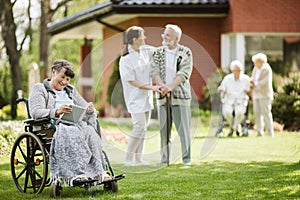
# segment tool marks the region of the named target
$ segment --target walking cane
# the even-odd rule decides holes
[[[168,94],[164,97],[166,97],[166,105],[165,103],[166,109],[166,137],[167,153],[167,166],[169,166],[169,127],[170,129],[169,124],[170,124],[169,119],[169,97],[170,93],[166,93]]]

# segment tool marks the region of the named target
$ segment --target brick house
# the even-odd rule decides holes
[[[110,106],[106,101],[107,88],[112,69],[122,49],[122,32],[130,26],[136,25],[144,27],[146,31],[147,43],[158,47],[161,43],[161,34],[165,25],[171,23],[179,25],[183,31],[182,44],[191,48],[194,56],[194,68],[191,80],[192,87],[196,96],[200,98],[203,93],[202,88],[206,83],[207,78],[218,68],[226,69],[232,59],[237,59],[246,64],[250,54],[260,51],[280,59],[284,60],[285,45],[300,43],[300,16],[298,12],[300,8],[300,1],[296,0],[158,0],[113,0],[107,1],[48,25],[48,31],[52,37],[61,38],[80,38],[85,39],[85,43],[81,48],[81,56],[82,71],[79,83],[81,85],[83,96],[90,100],[92,95],[101,100],[106,116],[110,115]],[[93,46],[92,39],[103,39],[101,46],[103,51],[100,65],[102,90],[101,94],[92,94],[92,88],[95,82],[92,77],[92,67],[90,55]]]

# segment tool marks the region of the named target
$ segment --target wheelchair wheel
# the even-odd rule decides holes
[[[16,140],[12,148],[10,164],[11,168],[11,172],[14,183],[18,190],[22,193],[33,193],[37,194],[41,192],[44,188],[47,181],[48,169],[48,164],[45,150],[39,138],[34,134],[29,132],[25,132],[20,135]]]
[[[52,198],[61,197],[62,195],[62,187],[60,183],[56,184],[53,182],[52,182],[50,186],[50,197]]]
[[[112,182],[105,183],[104,186],[104,191],[109,192],[118,192],[118,186],[117,181],[110,181]]]
[[[103,162],[102,160],[103,164],[102,162],[103,166],[103,168],[107,171],[109,175],[114,177],[115,176],[114,171],[109,160],[107,155],[105,151],[103,149],[102,152]]]

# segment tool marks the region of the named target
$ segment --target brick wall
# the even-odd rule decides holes
[[[165,25],[169,23],[176,24],[181,27],[183,32],[183,36],[180,43],[190,48],[193,54],[194,67],[193,72],[191,78],[191,82],[192,88],[197,96],[203,96],[202,88],[205,84],[206,80],[216,69],[220,64],[220,42],[221,22],[221,18],[195,18],[191,17],[187,18],[171,17],[170,18],[166,17],[146,18],[143,18],[139,18],[140,26],[147,27],[153,27],[148,29],[148,32],[146,28],[147,43],[148,43],[154,46],[160,46],[162,39],[160,35],[163,31]],[[149,33],[150,30],[153,33]]]
[[[194,68],[191,80],[191,84],[194,91],[197,96],[202,96],[202,87],[206,85],[206,78],[220,66],[220,38],[222,33],[231,32],[279,32],[283,33],[296,32],[300,33],[300,17],[299,13],[300,7],[300,0],[230,0],[230,10],[228,16],[215,18],[203,17],[202,18],[173,16],[174,17],[141,17],[120,23],[116,26],[126,29],[130,26],[135,25],[146,27],[147,43],[154,46],[161,46],[161,40],[159,27],[163,29],[167,23],[173,23],[179,25],[182,29],[184,34],[181,43],[192,49],[194,60]],[[112,65],[111,60],[119,54],[121,48],[120,44],[123,38],[118,38],[117,43],[113,42],[105,46],[104,55],[104,65],[106,68],[104,72],[103,91],[101,98],[106,107],[109,105],[105,102],[108,82],[111,72]],[[109,38],[117,32],[104,28],[104,39]]]
[[[300,7],[300,0],[230,0],[230,10],[229,14],[224,23],[224,32],[300,32],[300,17],[299,13]]]

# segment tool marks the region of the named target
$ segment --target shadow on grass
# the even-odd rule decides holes
[[[150,173],[136,174],[127,174],[125,179],[119,182],[119,190],[118,194],[105,193],[102,187],[93,189],[89,191],[81,188],[63,188],[63,199],[82,199],[91,198],[116,199],[117,196],[120,199],[187,199],[262,199],[274,199],[299,198],[300,194],[300,163],[264,162],[260,162],[240,163],[232,162],[215,161],[213,162],[202,163],[188,167],[183,167],[182,164],[175,164]],[[39,195],[29,194],[20,194],[15,187],[11,178],[10,173],[9,164],[1,164],[1,177],[0,182],[1,186],[0,199],[50,199],[49,194],[49,188],[45,188],[43,192]]]

